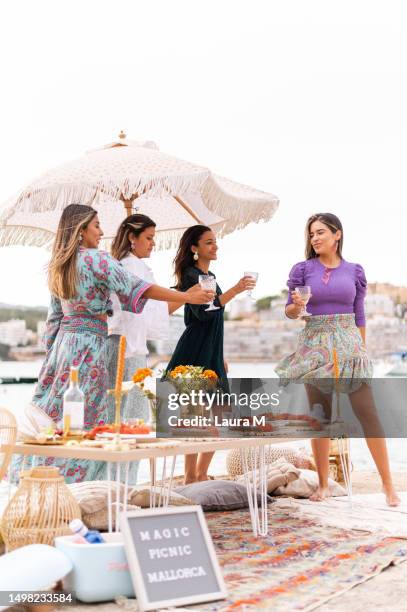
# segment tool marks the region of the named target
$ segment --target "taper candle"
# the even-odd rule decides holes
[[[115,422],[116,428],[119,432],[121,421],[121,407],[122,387],[124,372],[125,363],[126,341],[126,337],[121,335],[120,339],[118,352],[117,371],[116,375],[115,394],[116,411],[115,412]]]

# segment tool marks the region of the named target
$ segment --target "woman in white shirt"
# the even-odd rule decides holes
[[[146,367],[148,351],[147,340],[163,340],[168,337],[169,327],[169,315],[181,306],[177,303],[149,300],[141,314],[128,313],[121,310],[117,296],[112,294],[113,316],[108,319],[109,333],[107,343],[107,362],[109,377],[109,388],[114,388],[115,382],[120,335],[126,336],[126,354],[124,380],[130,380],[135,371],[139,368]],[[155,244],[155,222],[147,216],[142,214],[133,214],[123,220],[113,241],[111,250],[112,254],[127,270],[143,280],[155,283],[153,272],[144,260],[150,257]],[[136,387],[122,399],[122,421],[138,418],[148,420],[148,402],[145,396]],[[133,462],[131,470],[130,481],[134,484],[137,477],[138,462]],[[114,420],[114,398],[110,395],[110,415]]]

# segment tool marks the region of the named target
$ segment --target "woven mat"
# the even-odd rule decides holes
[[[293,514],[276,513],[272,505],[269,512],[270,532],[267,538],[255,539],[252,534],[248,512],[240,511],[206,514],[207,519],[229,593],[228,600],[187,607],[204,612],[215,611],[270,610],[274,612],[296,610],[307,611],[312,610],[329,600],[376,575],[389,565],[398,563],[407,559],[407,541],[375,534],[365,534],[355,531],[317,525],[313,520],[298,517]],[[107,610],[137,610],[136,601],[126,600],[121,608],[115,603],[70,607],[70,612],[96,610],[100,612]]]
[[[321,527],[311,520],[285,514],[276,514],[274,510],[270,512],[270,535],[264,539],[254,539],[247,521],[247,514],[241,511],[207,516],[209,525],[230,595],[228,602],[220,602],[215,606],[197,606],[201,610],[241,610],[245,609],[282,611],[293,610],[311,610],[377,574],[391,563],[397,563],[407,559],[407,541],[330,527]]]

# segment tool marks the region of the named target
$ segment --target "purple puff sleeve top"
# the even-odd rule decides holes
[[[316,257],[296,264],[291,269],[287,283],[289,291],[287,305],[292,303],[291,293],[296,287],[310,285],[312,296],[307,305],[307,310],[313,315],[342,314],[355,314],[355,322],[358,327],[364,327],[366,323],[364,308],[364,300],[367,288],[367,282],[362,265],[347,262],[343,258],[338,268],[326,268]]]

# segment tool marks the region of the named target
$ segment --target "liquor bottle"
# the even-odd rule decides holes
[[[79,387],[78,380],[78,369],[71,367],[70,370],[70,384],[63,397],[63,427],[64,433],[72,432],[73,433],[82,431],[84,427],[84,410],[85,398],[84,394]]]
[[[105,541],[99,531],[95,530],[89,530],[83,522],[79,519],[74,519],[70,522],[69,526],[72,532],[78,535],[83,537],[87,543],[93,544],[100,543],[104,543]]]

